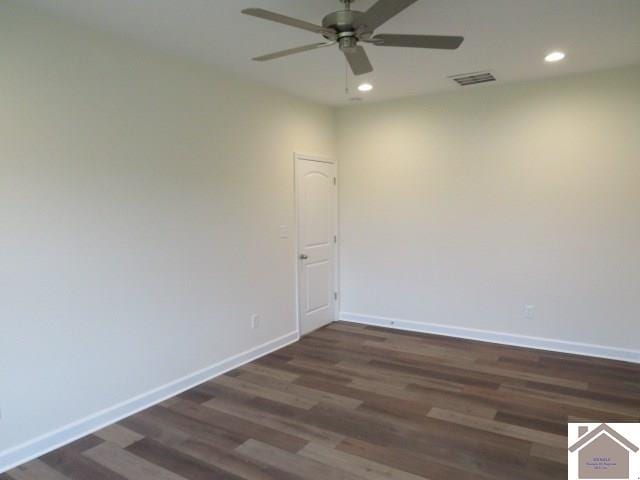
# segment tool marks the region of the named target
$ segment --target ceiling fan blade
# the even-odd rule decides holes
[[[376,3],[365,12],[364,22],[371,31],[376,29],[417,1],[418,0],[378,0],[378,2]]]
[[[368,41],[378,46],[399,47],[428,48],[429,49],[444,49],[453,50],[458,48],[464,42],[464,37],[458,36],[419,35],[389,34],[378,34]]]
[[[355,46],[357,47],[347,48],[342,50],[353,72],[356,76],[372,72],[373,68],[364,48],[360,46]]]
[[[315,33],[333,36],[337,35],[335,31],[312,23],[290,17],[273,12],[258,8],[250,8],[242,10],[242,13],[248,15],[282,24],[309,31]]]
[[[254,61],[266,61],[275,59],[290,55],[312,50],[329,46],[335,44],[335,42],[321,42],[289,49],[253,58]]]

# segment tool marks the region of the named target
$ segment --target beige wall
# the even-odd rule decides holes
[[[293,151],[333,156],[334,152],[331,110],[223,74],[203,66],[159,54],[28,11],[14,3],[0,3],[0,331],[0,452],[16,445],[295,330],[294,290],[293,191]],[[250,314],[261,314],[261,328],[251,330]],[[279,225],[290,226],[290,239],[279,239]]]
[[[453,94],[430,96],[342,109],[338,115],[341,188],[341,264],[342,312],[423,322],[640,350],[638,304],[640,297],[640,68],[636,67],[547,81],[461,90]],[[525,319],[524,305],[535,305],[533,319]]]

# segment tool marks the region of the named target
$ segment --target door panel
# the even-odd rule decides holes
[[[331,193],[332,183],[332,178],[324,173],[312,171],[304,175],[303,180],[303,200],[302,211],[304,214],[301,219],[304,230],[305,243],[307,247],[324,247],[328,246],[328,240],[333,230],[330,224],[332,220],[330,211],[332,206],[325,200],[329,198]]]
[[[298,218],[298,240],[300,329],[303,335],[335,320],[336,252],[336,220],[337,190],[335,182],[336,169],[335,164],[296,157],[296,198]]]
[[[317,263],[307,264],[304,266],[307,283],[306,294],[306,303],[304,306],[305,313],[308,314],[323,308],[331,307],[331,295],[327,287],[331,287],[331,269],[328,261],[322,261]]]

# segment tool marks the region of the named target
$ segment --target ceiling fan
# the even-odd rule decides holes
[[[357,43],[361,42],[384,47],[405,47],[455,50],[462,44],[464,38],[460,36],[394,34],[372,34],[376,29],[418,0],[379,0],[365,12],[350,9],[353,0],[340,0],[344,5],[344,9],[327,14],[322,21],[322,26],[258,8],[248,8],[241,12],[245,14],[323,35],[326,41],[293,48],[253,58],[253,60],[262,62],[338,44],[355,76],[372,72],[373,68],[364,48]]]

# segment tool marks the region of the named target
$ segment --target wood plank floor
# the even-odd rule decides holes
[[[338,322],[313,333],[292,345],[4,474],[1,480],[65,480],[338,479],[428,479],[435,480],[496,479],[566,479],[567,421],[640,421],[640,365],[428,335],[408,333]]]

